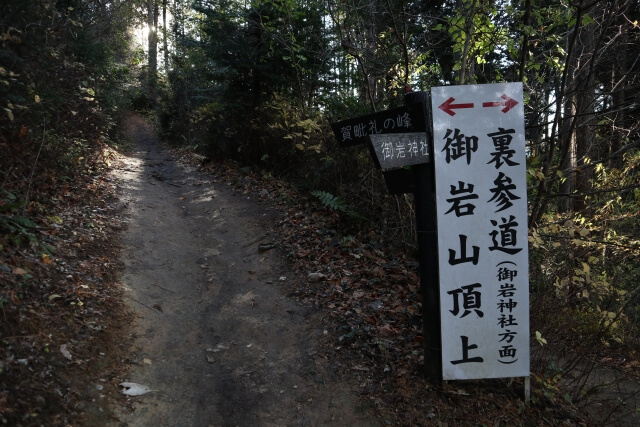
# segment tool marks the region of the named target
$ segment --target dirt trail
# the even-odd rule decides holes
[[[152,131],[139,117],[128,119],[127,128],[135,143],[135,149],[116,174],[122,181],[122,200],[126,205],[128,228],[124,236],[124,283],[127,288],[127,299],[136,317],[129,381],[149,386],[154,392],[129,398],[126,405],[116,408],[117,426],[204,426],[377,425],[377,421],[364,411],[349,386],[333,381],[326,360],[315,358],[315,339],[324,331],[306,321],[304,310],[282,295],[278,282],[290,279],[276,249],[264,250],[276,238],[269,233],[268,225],[275,215],[246,197],[235,193],[215,178],[178,164],[159,148]]]

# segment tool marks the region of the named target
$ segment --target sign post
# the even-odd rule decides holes
[[[438,87],[432,89],[432,103],[438,234],[442,347],[442,372],[444,380],[514,377],[528,377],[530,368],[529,335],[528,245],[526,191],[526,164],[522,83],[500,84]]]
[[[431,89],[431,110],[434,131],[429,125],[429,93],[412,92],[405,95],[405,106],[331,124],[336,137],[342,146],[368,143],[378,167],[383,169],[389,190],[394,194],[413,192],[415,204],[425,357],[424,368],[425,376],[432,381],[511,377],[529,377],[530,361],[529,335],[528,250],[526,190],[526,163],[522,83],[437,87]],[[391,185],[400,176],[404,182],[412,176],[412,185]]]
[[[440,293],[438,279],[438,256],[434,165],[433,161],[413,166],[415,182],[414,202],[416,218],[421,297],[422,301],[423,343],[425,353],[424,358],[424,373],[426,378],[435,382],[442,382],[441,332],[440,323]],[[425,107],[425,122],[429,123],[427,111],[429,97],[427,92],[412,92],[405,95],[405,103],[423,103]],[[433,138],[429,127],[428,131],[429,151],[433,156]]]

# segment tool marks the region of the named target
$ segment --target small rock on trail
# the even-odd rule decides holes
[[[281,277],[292,277],[276,250],[261,250],[276,238],[268,234],[268,225],[275,215],[246,197],[236,194],[224,184],[189,167],[177,164],[159,147],[150,127],[136,115],[128,118],[127,129],[136,146],[116,175],[121,179],[122,198],[127,207],[128,228],[123,237],[125,248],[121,257],[126,265],[122,280],[127,289],[126,297],[135,317],[129,376],[124,381],[142,385],[152,390],[144,395],[127,397],[123,405],[114,409],[118,426],[258,426],[329,425],[370,426],[380,424],[362,405],[349,386],[334,379],[328,360],[314,358],[316,339],[323,331],[306,320],[304,309],[285,297],[277,287]]]

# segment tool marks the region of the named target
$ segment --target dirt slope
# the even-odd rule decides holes
[[[140,118],[131,117],[126,125],[136,148],[116,174],[121,181],[122,195],[128,218],[128,229],[124,237],[124,283],[127,288],[127,299],[136,315],[129,381],[149,387],[153,392],[129,398],[124,406],[115,408],[119,426],[191,426],[376,425],[377,421],[361,409],[349,386],[332,380],[326,359],[314,358],[316,340],[324,331],[305,320],[304,310],[282,295],[278,287],[281,282],[291,279],[267,231],[267,222],[274,216],[246,197],[235,193],[216,179],[173,161],[159,147],[150,128]]]

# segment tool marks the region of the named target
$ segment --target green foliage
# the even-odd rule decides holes
[[[499,26],[498,17],[505,12],[493,3],[463,0],[461,8],[457,8],[455,13],[448,18],[447,30],[452,40],[452,50],[456,60],[452,70],[458,72],[458,83],[481,83],[501,80],[502,76],[499,68],[492,65],[498,61],[506,61],[507,57],[501,50],[507,43],[509,37],[507,28]],[[482,65],[482,74],[475,71],[476,65]]]
[[[300,151],[311,150],[319,154],[323,149],[323,140],[326,136],[322,131],[326,131],[321,124],[322,117],[318,114],[306,114],[300,109],[292,105],[288,99],[276,94],[271,102],[264,107],[272,112],[270,119],[265,125],[278,134],[272,139],[277,140],[281,138],[290,141],[292,146]],[[284,151],[288,151],[286,146]]]
[[[362,219],[362,217],[351,209],[346,201],[338,196],[335,196],[330,193],[322,191],[312,191],[311,193],[314,197],[318,198],[321,204],[329,209],[347,214],[349,217]]]
[[[24,206],[24,202],[20,202],[15,195],[5,190],[0,189],[0,236],[4,236],[0,241],[0,252],[5,249],[1,243],[3,240],[10,245],[16,248],[28,244],[40,250],[49,255],[53,254],[53,248],[37,238],[37,233],[38,225],[29,217],[19,213],[19,209]]]
[[[323,104],[326,109],[326,116],[333,121],[338,121],[354,117],[365,115],[370,112],[366,106],[359,97],[346,94],[334,94],[331,96],[326,98],[323,102]]]
[[[14,244],[14,246],[19,247],[26,241],[30,243],[38,243],[33,230],[38,226],[26,217],[19,215],[0,215],[0,234],[7,234],[10,242]]]

